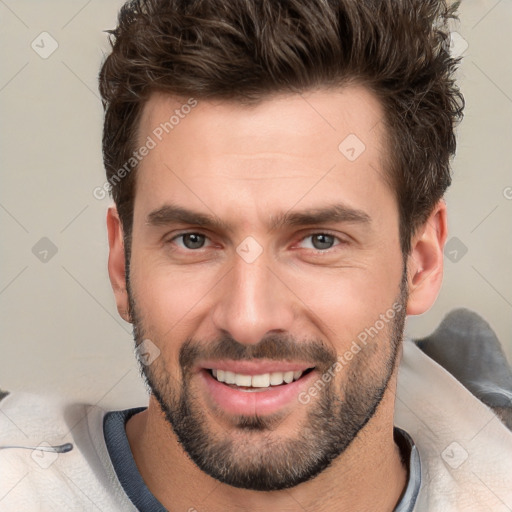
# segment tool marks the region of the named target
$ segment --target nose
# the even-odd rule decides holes
[[[270,268],[267,260],[263,255],[250,264],[237,255],[234,258],[234,268],[226,275],[218,292],[218,299],[213,309],[213,321],[217,329],[228,333],[238,342],[244,344],[256,344],[267,335],[274,333],[291,331],[294,314],[294,307],[293,293],[279,277],[276,270]]]

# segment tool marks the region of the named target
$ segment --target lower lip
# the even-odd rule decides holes
[[[300,405],[298,398],[299,394],[304,390],[308,388],[309,384],[315,377],[316,372],[312,371],[292,383],[266,388],[256,388],[258,391],[245,391],[234,388],[219,382],[212,376],[208,370],[203,369],[198,373],[206,388],[207,393],[220,408],[228,414],[237,415],[253,416],[257,414],[259,416],[271,414],[282,410],[284,407],[295,404]]]

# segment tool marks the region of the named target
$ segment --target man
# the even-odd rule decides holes
[[[102,67],[99,83],[105,106],[104,161],[115,205],[108,210],[109,272],[120,316],[132,323],[141,369],[151,393],[148,407],[118,412],[49,402],[31,431],[13,396],[3,400],[3,413],[33,433],[37,450],[4,449],[0,461],[4,490],[15,489],[0,502],[8,510],[43,510],[304,511],[512,510],[512,435],[492,410],[410,342],[402,343],[405,316],[423,313],[433,304],[441,285],[447,224],[443,195],[450,182],[449,161],[455,150],[454,127],[462,115],[462,98],[452,79],[456,64],[448,52],[447,22],[454,12],[439,0],[308,1],[142,0],[127,3],[121,11],[111,53]],[[31,459],[58,455],[51,450],[64,452],[45,468],[29,471]],[[15,444],[13,436],[2,438],[2,445],[29,445],[25,439]],[[24,410],[41,407],[27,396]],[[20,468],[27,483],[17,486]]]

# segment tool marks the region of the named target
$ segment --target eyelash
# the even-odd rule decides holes
[[[333,237],[337,243],[328,249],[323,250],[319,249],[308,249],[313,252],[317,254],[327,253],[329,252],[339,245],[347,244],[348,242],[344,240],[332,233],[328,231],[315,231],[305,235],[300,239],[299,243],[307,239],[316,235],[325,235]],[[206,234],[196,231],[185,231],[187,232],[182,232],[175,235],[165,243],[168,244],[172,243],[176,240],[186,235],[190,235],[192,234],[204,236],[208,240],[210,240]],[[207,248],[203,247],[197,249],[179,248],[188,252],[199,252]]]

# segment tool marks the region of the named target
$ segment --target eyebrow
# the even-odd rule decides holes
[[[271,215],[268,228],[272,231],[288,226],[295,227],[326,223],[332,224],[345,222],[371,225],[371,217],[364,211],[352,208],[340,203],[323,207],[311,208],[300,211],[290,211],[277,215]],[[156,227],[179,223],[194,225],[207,229],[234,232],[233,226],[223,221],[216,216],[195,211],[176,205],[167,204],[148,214],[146,224]]]

